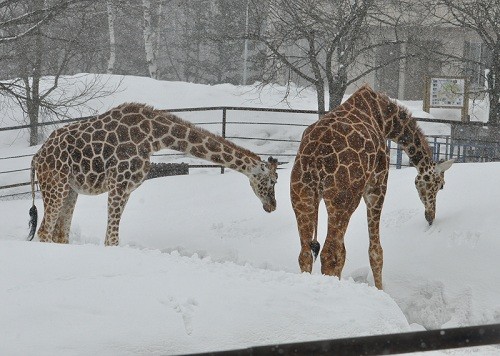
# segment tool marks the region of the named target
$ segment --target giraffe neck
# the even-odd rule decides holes
[[[421,171],[433,161],[431,149],[425,136],[410,113],[404,108],[391,101],[389,108],[395,111],[393,115],[388,117],[385,125],[387,129],[386,133],[388,138],[400,145],[408,156],[411,163],[417,170]]]
[[[170,114],[164,114],[159,118],[154,118],[152,134],[153,138],[153,150],[156,151],[167,148],[182,152],[223,166],[232,169],[249,176],[260,166],[261,162],[260,157],[250,151],[208,131],[195,126],[190,123]]]
[[[364,86],[351,96],[345,103],[348,109],[355,108],[363,112],[370,118],[372,118],[380,130],[384,133],[385,137],[401,145],[408,156],[412,165],[421,170],[434,160],[432,158],[432,153],[426,138],[418,126],[415,120],[407,109],[399,105],[388,97],[374,91],[369,86]]]

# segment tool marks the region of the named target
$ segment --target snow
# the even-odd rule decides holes
[[[311,275],[301,274],[298,266],[299,240],[288,191],[291,162],[280,168],[276,194],[278,209],[270,214],[264,212],[259,201],[253,194],[245,176],[228,169],[224,175],[213,169],[193,170],[191,175],[160,178],[147,181],[132,194],[122,219],[119,247],[103,247],[106,219],[106,196],[80,196],[75,210],[69,245],[47,244],[26,241],[28,214],[32,199],[0,201],[2,228],[0,235],[0,355],[161,355],[223,350],[278,343],[348,337],[500,322],[499,229],[498,211],[500,163],[456,164],[446,172],[446,188],[438,194],[437,215],[433,225],[429,227],[413,183],[416,171],[412,168],[391,171],[381,224],[382,245],[384,249],[384,292],[375,289],[368,259],[368,242],[365,207],[362,201],[351,219],[346,238],[347,261],[341,280],[321,275],[318,260]],[[162,108],[227,105],[284,106],[276,87],[260,97],[247,87],[194,85],[186,83],[156,82],[145,78],[125,77],[123,90],[101,104],[100,110],[124,101],[142,101]],[[25,138],[18,138],[11,136],[1,142],[0,157],[30,153],[37,149],[26,147]],[[498,346],[485,347],[424,354],[493,355],[500,353]],[[289,102],[296,108],[312,108],[314,98],[304,92]],[[263,152],[278,149],[271,143],[240,142],[245,146]],[[260,129],[272,137],[297,134],[262,125]],[[320,210],[319,236],[322,244],[326,231],[326,211]],[[43,203],[37,198],[39,217],[43,216]],[[21,166],[27,166],[28,157],[17,160]],[[292,146],[281,148],[282,152],[293,151]],[[314,119],[301,116],[302,122]]]

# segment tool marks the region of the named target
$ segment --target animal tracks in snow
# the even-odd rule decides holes
[[[448,241],[449,245],[463,245],[472,247],[476,247],[482,234],[482,231],[476,231],[466,230],[464,231],[453,231],[448,237]]]
[[[382,213],[381,224],[388,228],[397,228],[402,226],[409,221],[415,216],[419,214],[419,210],[415,209],[401,209],[386,213]]]
[[[226,223],[220,222],[212,224],[211,229],[218,238],[225,240],[237,240],[242,238],[251,240],[262,237],[262,232],[259,228],[254,226],[252,220],[248,219],[238,219],[233,221],[225,222]]]
[[[170,307],[177,313],[181,315],[186,333],[190,336],[193,331],[193,316],[198,305],[198,302],[193,298],[188,298],[184,303],[180,303],[173,297],[169,297],[167,301],[161,301],[159,302]]]
[[[417,324],[422,326],[426,329],[435,329],[445,327],[456,327],[474,324],[473,309],[474,305],[472,295],[472,291],[470,287],[465,286],[461,290],[450,293],[442,282],[434,281],[422,281],[419,283],[415,283],[415,287],[408,291],[408,295],[392,296],[401,309],[410,324]]]

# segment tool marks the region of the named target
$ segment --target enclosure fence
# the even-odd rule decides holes
[[[221,136],[232,141],[245,142],[243,141],[286,143],[293,145],[297,148],[300,142],[302,132],[309,124],[297,122],[290,122],[293,115],[301,114],[318,116],[318,112],[314,110],[301,110],[270,108],[240,107],[227,106],[212,107],[182,108],[163,110],[174,113],[219,112],[217,120],[197,122],[195,124],[200,126],[218,130]],[[456,162],[483,162],[497,160],[500,153],[500,143],[480,139],[453,141],[450,135],[429,135],[428,139],[436,161],[454,158]],[[9,184],[0,184],[0,199],[15,198],[28,192],[7,193],[9,189],[28,186],[29,169],[26,158],[33,155],[15,155],[6,157],[0,157],[0,166],[6,167],[5,163],[24,158],[25,167],[10,169],[0,169],[0,182],[8,180]],[[297,131],[296,137],[288,138],[265,137],[256,135],[249,136],[244,134],[236,135],[228,135],[228,128],[240,127],[273,126],[295,127]],[[244,121],[240,120],[230,120],[228,114],[232,112],[244,112],[248,114],[253,112],[286,114],[287,119],[279,121],[255,120]],[[403,153],[402,147],[388,140],[387,145],[391,159],[389,163],[397,168],[401,168],[409,164]],[[262,156],[275,156],[282,164],[292,161],[295,156],[296,148],[293,153],[273,152],[255,152]],[[61,125],[90,118],[96,116],[90,116],[63,120],[38,123],[38,127],[51,126],[55,128]],[[19,125],[8,127],[0,128],[0,133],[7,131],[16,131],[30,129],[32,125]],[[217,168],[224,172],[224,168],[219,165],[209,164],[189,164],[188,169],[205,168],[210,167]],[[454,121],[434,119],[415,118],[417,121],[452,125]],[[182,153],[157,153],[152,157],[173,157],[177,158],[187,156]],[[26,178],[9,179],[4,177],[10,175],[18,175],[22,172]],[[469,123],[473,125],[482,125],[482,123]]]

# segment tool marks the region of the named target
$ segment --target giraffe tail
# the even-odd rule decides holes
[[[320,244],[317,240],[318,220],[318,209],[316,209],[315,220],[315,224],[316,224],[314,232],[314,239],[310,242],[310,246],[313,256],[313,261],[315,261],[319,253],[320,249]]]
[[[313,240],[312,242],[311,240],[310,247],[313,254],[314,261],[315,261],[319,253],[320,249],[320,244],[317,240]]]
[[[30,231],[28,237],[28,241],[32,241],[35,235],[36,231],[37,224],[38,218],[38,214],[37,209],[35,205],[35,165],[36,155],[35,155],[32,160],[31,167],[31,179],[32,201],[32,206],[29,211],[30,220],[29,221],[29,225]]]

